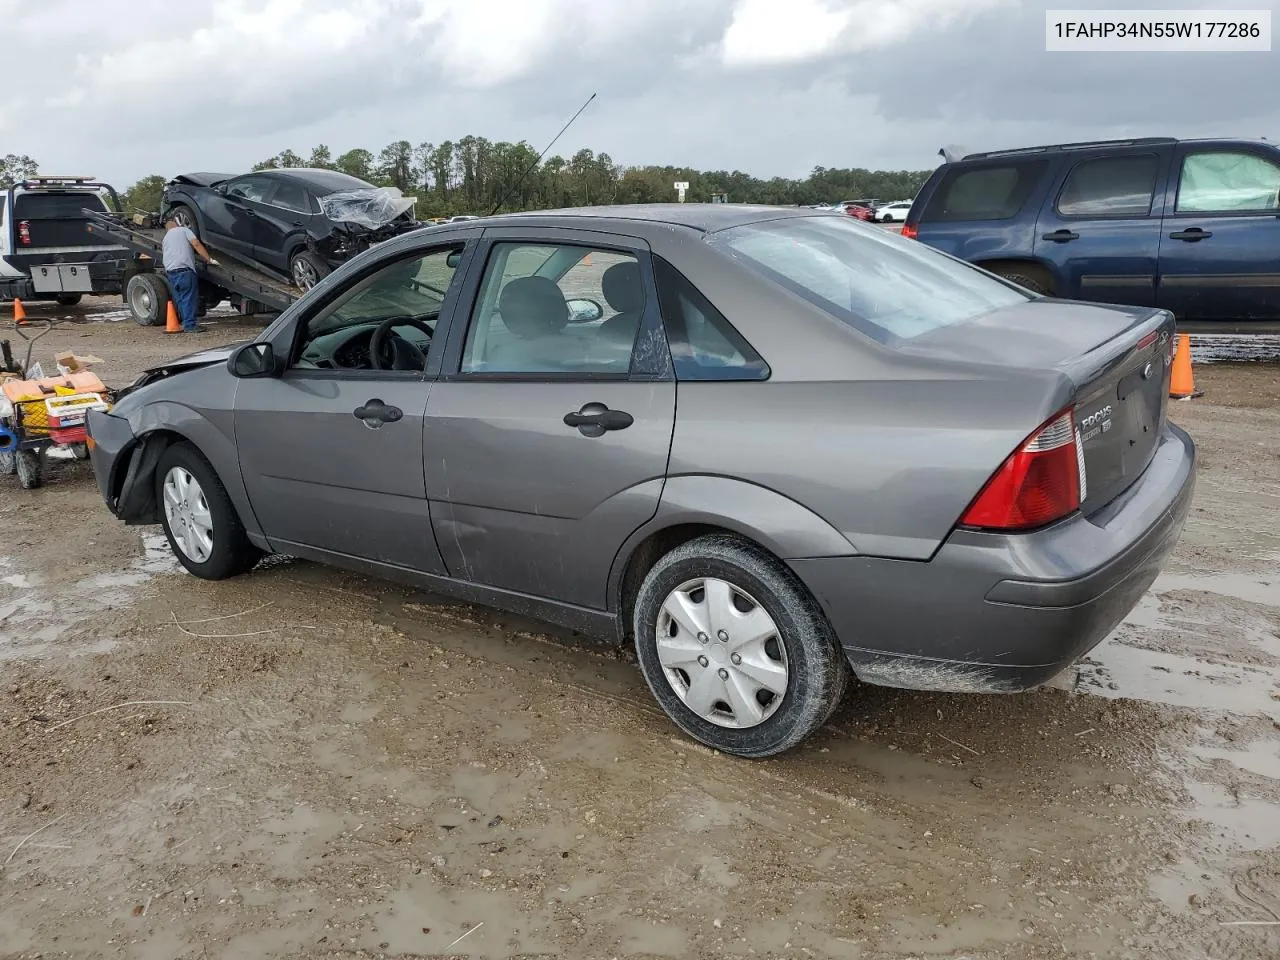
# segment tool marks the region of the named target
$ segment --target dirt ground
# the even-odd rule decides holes
[[[1015,960],[1069,957],[1245,960],[1280,957],[1280,364],[1199,363],[1195,376],[1205,396],[1172,409],[1199,444],[1201,473],[1193,514],[1170,567],[1117,633],[1049,688],[1010,697],[931,695],[857,687],[828,727],[797,752],[768,762],[737,761],[690,743],[655,708],[631,656],[547,628],[301,562],[277,560],[238,580],[210,585],[180,573],[157,529],[124,528],[104,510],[87,464],[55,460],[47,488],[27,493],[0,477],[0,958],[252,958],[269,957],[815,957]],[[122,385],[153,360],[254,334],[252,324],[219,323],[200,339],[139,328],[91,303],[38,344],[37,360],[64,348],[101,357],[103,378]]]

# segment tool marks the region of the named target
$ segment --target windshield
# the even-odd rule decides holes
[[[994,310],[1027,301],[1031,296],[961,262],[952,259],[923,244],[847,218],[821,216],[784,219],[730,228],[712,235],[710,242],[755,272],[788,289],[880,342],[910,339],[950,325],[966,322]]]

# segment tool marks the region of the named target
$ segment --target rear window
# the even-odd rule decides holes
[[[15,219],[74,219],[83,218],[82,210],[87,208],[97,211],[105,211],[106,207],[100,195],[93,193],[23,193],[15,198]]]
[[[1048,169],[1048,161],[1037,160],[995,166],[959,167],[946,173],[922,215],[922,221],[977,221],[1010,219],[1018,214]]]
[[[1140,216],[1149,214],[1157,179],[1158,159],[1154,154],[1094,159],[1081,162],[1073,168],[1062,188],[1057,203],[1057,212],[1063,216],[1084,217]]]
[[[752,271],[793,292],[847,324],[883,343],[910,339],[944,327],[959,324],[1004,307],[1025,302],[1032,297],[963,262],[951,258],[926,245],[844,218],[823,216],[785,219],[730,228],[712,235],[711,243]]]

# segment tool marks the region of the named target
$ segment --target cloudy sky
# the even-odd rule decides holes
[[[1280,137],[1280,54],[1046,54],[1044,9],[1122,6],[1081,0],[645,0],[0,0],[5,79],[0,85],[0,153],[29,153],[50,173],[91,173],[125,186],[143,175],[198,170],[237,171],[286,147],[302,153],[323,142],[335,153],[401,139],[438,142],[470,133],[543,146],[592,91],[600,96],[555,149],[562,154],[586,145],[627,164],[663,163],[744,170],[760,176],[804,176],[813,166],[930,169],[940,144],[957,142],[976,149],[1127,135]],[[1128,7],[1275,9],[1278,0],[1129,0]]]

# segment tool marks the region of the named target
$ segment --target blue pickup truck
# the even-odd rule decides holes
[[[1072,299],[1167,308],[1182,321],[1280,321],[1280,148],[1268,141],[1143,139],[1066,144],[965,155],[942,164],[923,187],[905,221],[904,235],[976,264],[1039,293]]]

